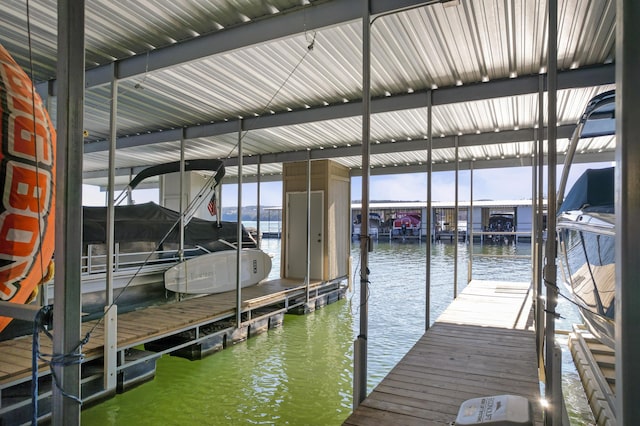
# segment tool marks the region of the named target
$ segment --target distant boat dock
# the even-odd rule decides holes
[[[452,202],[432,202],[433,215],[430,232],[426,228],[427,207],[425,201],[397,202],[370,202],[369,207],[370,214],[379,217],[379,221],[370,222],[369,226],[370,230],[369,234],[373,239],[389,240],[416,241],[425,240],[429,233],[434,241],[454,241],[457,235],[458,241],[467,241],[472,233],[474,242],[512,243],[516,241],[530,241],[533,219],[532,200],[474,200],[472,208],[470,201],[460,201],[457,206]],[[352,238],[358,238],[360,234],[360,221],[362,205],[358,203],[352,203]],[[508,228],[494,225],[493,217],[510,216],[512,225]],[[410,217],[413,222],[402,227],[402,219]],[[417,223],[413,218],[418,218]]]

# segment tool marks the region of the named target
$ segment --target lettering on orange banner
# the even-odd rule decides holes
[[[39,96],[33,96],[33,87],[29,78],[0,44],[0,176],[3,183],[0,202],[0,300],[23,303],[46,274],[54,249],[55,150],[56,134],[50,119]],[[11,319],[0,316],[0,332]]]

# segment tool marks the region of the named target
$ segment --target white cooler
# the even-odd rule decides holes
[[[499,395],[476,398],[465,401],[460,408],[455,423],[456,426],[472,426],[476,425],[489,426],[533,426],[531,406],[527,398],[513,395]]]

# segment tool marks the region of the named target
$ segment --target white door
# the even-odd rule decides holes
[[[287,201],[286,246],[286,278],[305,278],[307,269],[307,192],[292,192],[287,194]],[[323,279],[323,265],[324,261],[323,244],[323,191],[311,191],[310,238],[310,279]]]

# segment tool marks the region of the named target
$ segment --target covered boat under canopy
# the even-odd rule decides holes
[[[140,251],[169,250],[178,249],[180,240],[179,223],[180,213],[150,202],[139,205],[128,205],[115,207],[114,223],[114,241],[120,245],[121,252],[129,244],[135,244]],[[194,248],[201,248],[205,251],[216,251],[232,249],[220,239],[232,244],[237,241],[237,223],[221,221],[219,227],[217,222],[196,218],[192,218],[184,229],[184,239],[185,249]],[[107,216],[107,209],[103,207],[83,207],[83,244],[85,249],[88,244],[100,245],[106,243]],[[243,228],[243,246],[249,248],[256,248],[256,242],[250,234]],[[141,244],[147,244],[146,250],[142,250]]]
[[[558,214],[569,211],[586,210],[593,212],[613,212],[614,204],[614,167],[600,169],[588,169],[578,178],[563,202],[559,210]]]

